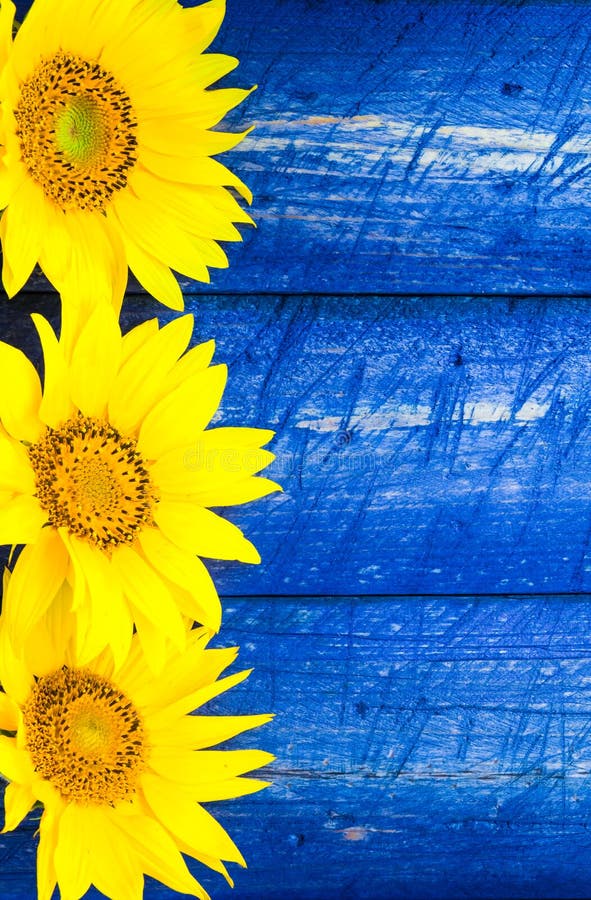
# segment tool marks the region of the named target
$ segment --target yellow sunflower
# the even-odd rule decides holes
[[[237,527],[208,508],[244,503],[279,489],[276,483],[254,475],[275,457],[262,447],[274,432],[244,427],[206,428],[221,401],[227,373],[224,365],[209,366],[215,345],[211,341],[185,351],[192,333],[192,316],[181,316],[160,329],[156,320],[145,322],[122,337],[113,308],[104,302],[96,307],[67,359],[49,323],[40,316],[33,316],[43,346],[45,374],[43,392],[35,368],[22,352],[0,341],[0,379],[6,388],[0,394],[0,544],[25,545],[14,567],[7,623],[18,651],[29,631],[45,613],[65,580],[72,585],[81,657],[91,657],[110,644],[118,662],[128,653],[134,623],[155,669],[162,665],[166,637],[182,649],[186,633],[184,617],[217,631],[222,616],[217,593],[201,557],[260,562],[258,552]]]
[[[189,632],[187,649],[182,655],[167,645],[166,678],[156,677],[148,668],[136,635],[127,658],[117,666],[108,650],[82,664],[71,642],[64,642],[61,627],[68,618],[68,589],[63,589],[24,661],[15,655],[5,627],[0,623],[0,729],[7,733],[0,737],[0,771],[9,782],[4,793],[5,831],[14,830],[36,803],[42,803],[37,860],[38,900],[50,900],[57,883],[63,900],[79,900],[93,884],[111,900],[141,900],[145,873],[176,891],[205,899],[208,894],[189,872],[182,853],[229,877],[223,862],[246,863],[232,839],[201,803],[245,795],[264,788],[269,782],[239,776],[269,763],[274,757],[260,750],[209,750],[213,745],[269,721],[270,715],[215,716],[189,713],[247,677],[248,671],[217,679],[236,656],[236,648],[206,650],[208,636],[204,628]]]
[[[0,8],[0,145],[0,209],[6,209],[0,222],[4,286],[11,297],[24,285],[37,261],[53,285],[72,302],[89,292],[121,304],[129,266],[143,287],[160,301],[176,309],[183,309],[182,294],[171,269],[191,278],[209,282],[208,267],[227,267],[227,257],[217,242],[242,239],[234,223],[252,222],[227,188],[233,188],[250,202],[250,192],[235,175],[211,157],[236,145],[244,135],[210,130],[250,92],[238,89],[207,90],[209,86],[234,68],[238,61],[225,55],[203,53],[219,29],[225,10],[224,0],[214,0],[189,10],[170,0],[36,0],[13,40],[12,35],[15,7],[11,0],[2,0]]]

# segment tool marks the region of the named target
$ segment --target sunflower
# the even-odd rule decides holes
[[[275,457],[262,447],[274,432],[251,428],[227,427],[205,429],[219,404],[228,374],[224,365],[209,366],[214,348],[213,341],[185,350],[192,334],[192,316],[183,316],[160,328],[156,320],[144,322],[122,337],[113,307],[101,302],[89,318],[68,359],[47,320],[33,315],[43,348],[45,371],[43,392],[35,368],[22,352],[0,341],[0,380],[10,388],[0,393],[0,544],[25,545],[14,567],[7,625],[17,648],[48,609],[65,580],[72,585],[80,654],[91,657],[110,644],[118,662],[128,653],[134,622],[155,669],[163,664],[164,641],[168,638],[181,650],[186,636],[185,617],[215,631],[220,627],[221,611],[216,589],[200,557],[260,562],[256,549],[234,525],[208,508],[244,503],[279,489],[273,481],[253,476]]]
[[[233,88],[208,90],[209,86],[237,66],[237,60],[224,55],[203,53],[219,29],[225,10],[224,0],[212,0],[196,8],[184,9],[173,0],[36,0],[13,40],[14,3],[2,0],[0,8],[0,143],[4,149],[0,162],[0,235],[4,257],[2,279],[10,297],[24,285],[37,262],[60,293],[75,304],[81,296],[101,294],[118,308],[123,297],[129,267],[143,287],[160,301],[175,309],[183,309],[182,293],[171,269],[196,280],[209,281],[208,267],[227,267],[227,257],[217,242],[242,239],[234,223],[253,222],[228,189],[233,188],[250,203],[252,195],[239,179],[212,156],[235,146],[245,136],[210,130],[250,92]]]
[[[182,853],[223,874],[232,885],[224,862],[246,863],[226,832],[201,803],[245,795],[264,788],[269,782],[239,777],[270,762],[274,757],[260,750],[209,750],[218,743],[270,720],[268,715],[215,716],[189,713],[246,678],[248,670],[217,679],[236,656],[236,649],[206,649],[208,634],[203,628],[189,632],[187,650],[182,654],[167,645],[166,679],[158,678],[149,668],[136,635],[127,658],[117,666],[108,650],[82,664],[71,641],[64,641],[62,626],[68,621],[69,589],[65,586],[30,647],[30,658],[15,655],[4,623],[0,621],[0,730],[0,771],[9,782],[4,794],[5,831],[14,830],[37,802],[43,806],[39,827],[37,874],[39,900],[50,900],[57,883],[63,900],[78,900],[93,884],[112,900],[141,900],[144,872],[177,891],[207,900],[207,893],[189,872]]]

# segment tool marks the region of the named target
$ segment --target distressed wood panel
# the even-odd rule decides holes
[[[213,48],[241,58],[241,67],[226,80],[233,85],[259,84],[258,90],[227,120],[231,129],[254,123],[256,131],[225,159],[253,187],[258,230],[244,228],[245,245],[229,245],[230,269],[213,272],[212,290],[237,292],[498,293],[591,293],[589,193],[591,138],[591,8],[580,2],[473,3],[468,0],[348,0],[312,2],[308,0],[230,0],[225,25]],[[188,289],[202,293],[208,288],[183,282]]]
[[[220,713],[274,709],[278,718],[256,734],[256,743],[278,754],[271,769],[274,786],[259,796],[217,806],[222,820],[245,850],[250,869],[237,870],[234,894],[215,876],[202,879],[215,898],[337,900],[359,898],[587,897],[591,870],[588,827],[591,820],[591,730],[589,718],[591,599],[556,596],[523,598],[303,598],[227,599],[225,628],[216,643],[241,645],[240,665],[256,668],[248,681],[216,704]],[[33,823],[27,833],[1,836],[0,896],[32,897]],[[155,885],[145,893],[148,900],[173,896]],[[231,745],[253,743],[253,735]]]
[[[580,299],[385,298],[208,296],[189,304],[196,317],[195,340],[217,337],[216,360],[229,363],[231,373],[218,422],[275,427],[277,461],[269,471],[282,482],[286,492],[224,513],[243,528],[262,551],[263,565],[212,564],[225,594],[352,594],[557,592],[591,590],[591,301]],[[36,308],[55,314],[56,299],[31,296],[0,306],[0,334],[39,353],[27,312]],[[124,327],[163,310],[147,300],[126,306]]]

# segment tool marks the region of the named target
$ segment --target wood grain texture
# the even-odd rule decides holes
[[[372,298],[208,296],[189,304],[196,317],[195,340],[217,338],[216,360],[230,364],[229,381],[216,424],[272,427],[278,434],[272,446],[279,458],[268,471],[282,483],[286,492],[223,513],[240,525],[261,551],[263,565],[211,564],[225,594],[353,594],[558,592],[591,590],[591,355],[591,301],[566,299]],[[8,341],[24,345],[38,359],[37,342],[26,312],[35,309],[56,313],[56,299],[31,296],[0,306],[0,331]],[[124,328],[163,309],[146,300],[125,307]]]
[[[372,898],[587,897],[591,873],[589,824],[591,820],[591,731],[589,715],[591,600],[556,596],[523,598],[319,598],[227,599],[225,630],[215,643],[242,645],[238,664],[256,669],[247,682],[216,703],[218,712],[249,712],[272,708],[279,714],[271,725],[230,744],[265,747],[279,756],[270,771],[274,786],[258,796],[212,806],[247,854],[248,871],[233,868],[236,890],[226,889],[218,876],[202,878],[215,899],[368,900]],[[0,838],[0,896],[23,900],[32,896],[33,840],[29,829]],[[145,892],[147,900],[173,898],[171,891],[153,886]]]
[[[223,159],[253,188],[256,231],[244,227],[245,244],[227,247],[231,264],[227,271],[214,270],[212,288],[182,282],[189,291],[397,293],[591,293],[590,219],[588,211],[591,140],[591,7],[577,0],[474,4],[471,0],[340,0],[336,3],[325,0],[229,0],[226,21],[213,49],[241,58],[240,68],[226,79],[227,84],[259,87],[244,105],[229,116],[224,127],[232,131],[254,123],[256,131]]]

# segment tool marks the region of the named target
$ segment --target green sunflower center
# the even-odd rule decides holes
[[[108,144],[108,123],[101,107],[94,98],[86,96],[80,96],[67,100],[62,109],[57,112],[54,119],[55,135],[55,145],[66,161],[74,166],[84,167],[92,163],[95,157],[102,154]]]
[[[147,468],[133,438],[124,437],[105,421],[79,415],[55,429],[48,428],[42,439],[29,447],[29,457],[36,477],[36,495],[42,507],[48,514],[48,524],[54,527],[66,527],[70,533],[87,540],[106,551],[123,542],[132,542],[143,527],[153,524],[153,512],[156,496]]]
[[[60,50],[54,56],[43,59],[33,73],[21,86],[20,99],[14,111],[23,162],[33,180],[40,185],[47,197],[63,210],[75,208],[104,210],[114,194],[126,186],[129,173],[137,161],[137,121],[128,95],[116,78],[96,62]]]
[[[24,708],[26,743],[35,771],[53,785],[65,799],[73,801],[115,804],[133,793],[145,762],[146,748],[144,729],[141,716],[129,699],[108,680],[88,670],[65,667],[38,680]]]

